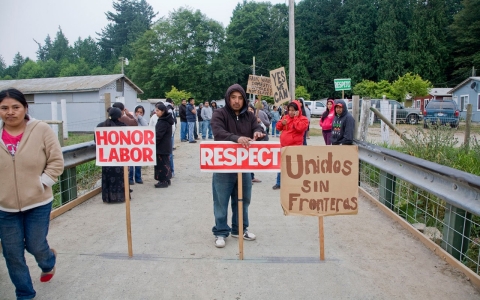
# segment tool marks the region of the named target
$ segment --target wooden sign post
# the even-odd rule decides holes
[[[251,142],[249,148],[244,148],[241,144],[223,141],[206,141],[200,143],[200,171],[205,172],[230,173],[238,173],[237,181],[238,189],[238,215],[239,237],[239,259],[243,260],[244,256],[243,245],[243,178],[243,173],[262,172],[279,172],[280,168],[280,155],[281,147],[279,142]]]
[[[324,241],[324,230],[323,217],[333,215],[349,215],[358,213],[358,146],[294,146],[282,148],[281,185],[281,204],[285,215],[314,216],[318,217],[320,253],[320,259],[325,260]]]
[[[137,166],[156,165],[155,129],[147,126],[143,127],[131,126],[125,127],[121,127],[97,127],[95,130],[96,152],[96,165],[100,166],[123,167],[124,173],[124,185],[126,212],[127,240],[129,257],[133,257],[131,227],[130,204],[130,191],[128,175],[128,166],[133,165]]]

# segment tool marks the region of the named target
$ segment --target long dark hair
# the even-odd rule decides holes
[[[328,115],[330,111],[328,108],[328,102],[332,102],[332,109],[334,105],[334,100],[330,98],[330,99],[327,100],[326,110],[325,111],[322,115],[321,120],[323,121]]]
[[[20,91],[14,88],[11,88],[0,91],[0,104],[5,98],[9,98],[14,99],[21,103],[28,112],[28,104],[26,99],[23,93]],[[29,120],[31,120],[26,112],[24,119]]]

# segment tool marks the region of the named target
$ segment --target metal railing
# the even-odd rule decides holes
[[[479,276],[480,272],[480,177],[448,167],[360,141],[356,141],[359,147],[360,170],[359,179],[359,185],[387,208],[408,222],[443,249]]]

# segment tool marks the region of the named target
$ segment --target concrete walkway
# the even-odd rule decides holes
[[[145,184],[133,186],[131,213],[134,258],[128,258],[125,219],[125,204],[104,204],[99,195],[51,221],[49,243],[59,252],[56,276],[48,283],[39,283],[40,271],[31,255],[27,254],[27,261],[30,267],[38,299],[266,299],[480,299],[480,294],[463,275],[441,260],[399,225],[390,219],[366,199],[360,199],[359,215],[325,217],[325,239],[326,261],[319,261],[318,219],[314,217],[284,217],[279,200],[279,192],[271,189],[275,180],[275,173],[256,173],[263,182],[254,184],[252,203],[250,207],[250,230],[257,235],[257,241],[244,241],[244,261],[238,260],[238,241],[230,236],[224,249],[216,249],[211,231],[214,222],[211,189],[211,173],[199,173],[199,144],[179,143],[177,136],[175,153],[176,175],[169,189],[155,189],[151,166],[143,174]],[[10,283],[3,256],[0,260],[0,299],[14,299],[14,286]],[[313,146],[324,143],[320,136],[308,140]]]

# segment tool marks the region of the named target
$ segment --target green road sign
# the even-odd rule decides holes
[[[334,79],[335,91],[351,90],[351,79],[349,78],[345,78],[347,79]]]

